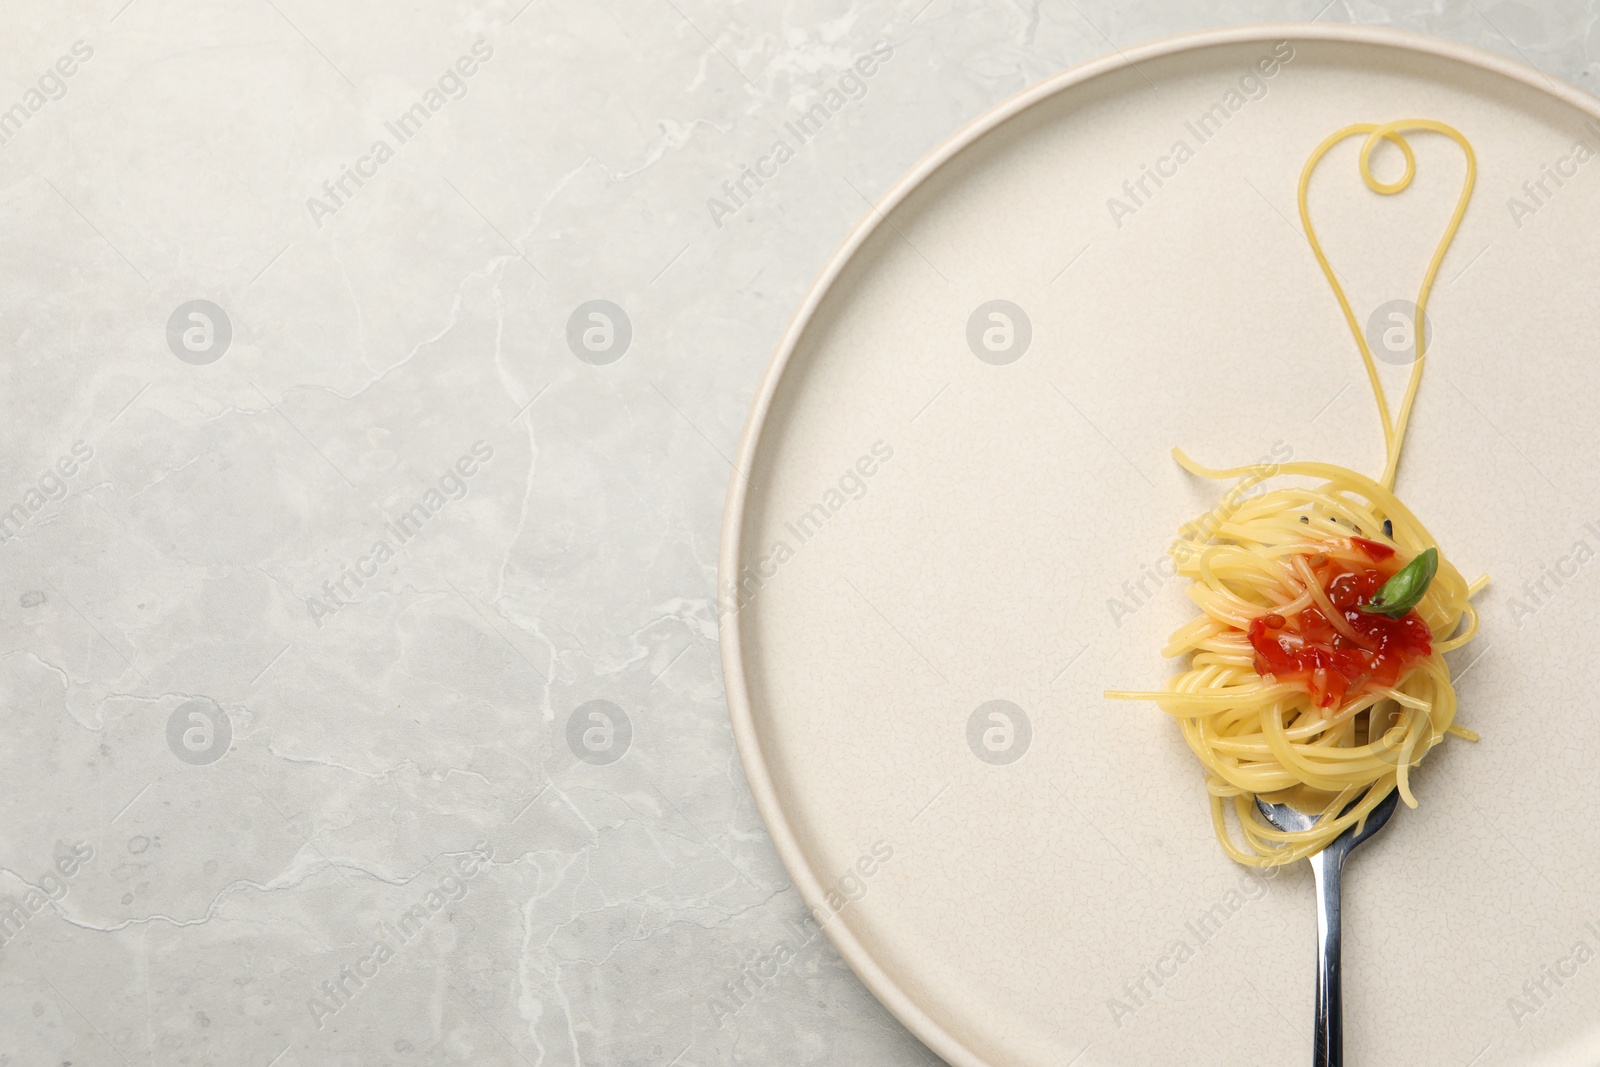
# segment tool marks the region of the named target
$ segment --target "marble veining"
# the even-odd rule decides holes
[[[1400,26],[1492,49],[1588,87],[1600,44],[1593,4],[1367,2],[828,2],[719,4],[700,0],[424,0],[416,4],[72,0],[0,13],[0,271],[0,604],[0,768],[0,1065],[329,1065],[906,1065],[936,1062],[863,988],[816,930],[765,835],[733,749],[717,657],[715,565],[730,457],[769,353],[810,281],[873,198],[970,117],[1064,67],[1153,38],[1208,26],[1311,18]]]

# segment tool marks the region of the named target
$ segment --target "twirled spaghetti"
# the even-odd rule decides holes
[[[1488,579],[1469,584],[1441,554],[1431,534],[1392,491],[1406,428],[1422,373],[1425,348],[1424,314],[1435,277],[1470,201],[1477,166],[1472,148],[1460,131],[1432,120],[1403,120],[1384,124],[1356,124],[1333,133],[1311,154],[1301,174],[1298,196],[1304,231],[1357,342],[1379,410],[1386,443],[1386,465],[1379,481],[1336,465],[1306,462],[1217,470],[1200,466],[1175,449],[1177,461],[1194,474],[1213,479],[1243,478],[1216,511],[1187,527],[1172,549],[1178,572],[1193,583],[1187,591],[1202,613],[1176,632],[1163,654],[1190,657],[1188,668],[1159,692],[1111,692],[1110,697],[1153,701],[1178,720],[1188,744],[1206,766],[1216,835],[1229,855],[1243,864],[1275,867],[1318,852],[1397,789],[1407,805],[1417,807],[1408,772],[1448,733],[1476,741],[1476,735],[1455,725],[1456,696],[1443,654],[1470,641],[1479,621],[1469,599]],[[1358,159],[1361,177],[1374,192],[1391,196],[1410,186],[1416,162],[1405,134],[1414,130],[1443,134],[1461,147],[1467,160],[1462,194],[1429,265],[1416,303],[1415,362],[1398,415],[1391,415],[1367,340],[1311,225],[1307,194],[1313,170],[1332,147],[1353,136],[1367,135]],[[1265,793],[1322,812],[1314,826],[1303,832],[1280,831],[1259,818],[1253,799]],[[1371,168],[1371,152],[1386,140],[1401,150],[1406,170],[1395,182],[1379,182]],[[1233,841],[1224,816],[1231,801],[1247,847]],[[1255,487],[1279,477],[1311,480],[1253,494]],[[1413,595],[1400,605],[1383,603],[1398,589],[1414,587]]]

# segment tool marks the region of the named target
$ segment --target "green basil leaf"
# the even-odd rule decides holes
[[[1420,602],[1436,573],[1438,564],[1438,550],[1430,547],[1415,557],[1404,567],[1389,579],[1370,602],[1359,606],[1359,611],[1370,614],[1380,614],[1395,618],[1402,617]]]

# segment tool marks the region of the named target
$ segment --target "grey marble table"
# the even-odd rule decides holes
[[[0,1065],[901,1065],[935,1061],[858,983],[813,926],[762,830],[731,742],[717,656],[714,571],[729,457],[771,348],[810,280],[873,196],[968,118],[1062,67],[1157,36],[1220,24],[1314,18],[1395,25],[1482,45],[1588,86],[1600,40],[1594,7],[1575,3],[955,1],[718,4],[702,0],[226,0],[13,1],[0,14],[0,606]]]

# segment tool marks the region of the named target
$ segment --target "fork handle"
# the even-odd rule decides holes
[[[1317,893],[1318,937],[1318,973],[1316,993],[1313,1042],[1313,1067],[1343,1067],[1341,968],[1341,882],[1343,855],[1338,849],[1328,849],[1311,857]]]

